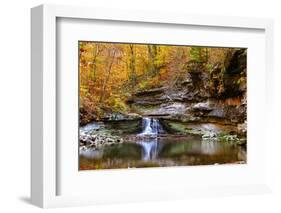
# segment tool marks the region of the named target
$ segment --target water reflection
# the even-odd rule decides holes
[[[165,135],[160,137],[136,137],[134,141],[130,140],[126,141],[125,143],[106,147],[98,151],[80,150],[80,165],[81,169],[100,169],[125,168],[132,167],[136,168],[143,167],[156,167],[194,165],[206,165],[232,163],[246,163],[246,152],[245,148],[221,142],[211,142],[201,141],[201,138],[188,136],[188,137],[169,135]]]
[[[137,135],[130,135],[127,137],[123,135],[126,139],[124,144],[116,144],[112,146],[106,146],[99,150],[80,149],[80,169],[102,169],[125,168],[153,167],[199,165],[223,164],[228,163],[246,163],[246,152],[245,148],[227,143],[212,141],[202,141],[201,137],[195,136],[182,136],[166,134],[158,119],[154,118],[143,118],[142,127],[142,132]],[[81,130],[85,132],[100,128],[95,124],[90,124],[81,129]]]
[[[136,143],[142,147],[142,160],[146,161],[151,160],[155,160],[157,158],[158,154],[160,151],[162,146],[161,145],[159,142],[157,137],[155,138],[143,138],[140,140],[136,142]]]
[[[80,147],[80,157],[84,157],[90,159],[101,159],[103,156],[103,150],[97,150],[85,149],[81,149]]]

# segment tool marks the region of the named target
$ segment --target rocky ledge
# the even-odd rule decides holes
[[[117,136],[110,135],[109,133],[104,133],[98,132],[89,134],[80,131],[80,148],[83,149],[89,149],[96,150],[101,148],[105,146],[111,146],[111,145],[123,143],[123,139],[121,137]]]
[[[202,141],[207,142],[215,142],[213,141],[224,142],[231,143],[239,145],[245,145],[246,143],[246,138],[242,137],[242,138],[237,136],[235,133],[234,135],[228,134],[219,134],[211,132],[207,133],[206,132],[203,136],[202,134]]]
[[[189,122],[191,121],[183,122],[177,119],[161,118],[160,122],[167,132],[172,134],[187,135],[194,135],[201,136],[203,141],[208,142],[218,141],[219,142],[225,142],[234,143],[240,145],[246,144],[246,123],[242,125],[238,125],[228,124],[208,123],[196,122]]]

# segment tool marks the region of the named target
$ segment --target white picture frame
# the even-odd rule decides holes
[[[57,88],[60,83],[57,78],[57,20],[60,18],[68,19],[112,21],[118,21],[119,24],[123,22],[146,23],[153,23],[154,25],[179,26],[197,26],[215,29],[215,28],[231,30],[234,29],[238,30],[249,29],[258,30],[264,32],[264,66],[263,73],[267,77],[264,79],[265,87],[261,89],[266,96],[266,107],[270,108],[272,104],[270,92],[273,87],[272,83],[273,73],[273,21],[269,19],[246,18],[236,17],[223,17],[196,15],[156,13],[141,11],[127,11],[108,9],[76,7],[71,6],[42,5],[31,9],[31,51],[32,61],[31,80],[32,84],[31,91],[31,96],[32,100],[31,107],[31,200],[33,204],[44,208],[55,207],[98,204],[102,203],[133,202],[148,200],[159,200],[216,195],[235,195],[270,192],[270,169],[269,162],[266,161],[265,166],[259,169],[259,173],[265,173],[266,178],[259,180],[253,184],[246,183],[241,182],[233,185],[223,184],[219,186],[201,187],[199,183],[194,183],[194,188],[183,187],[182,190],[176,187],[171,186],[164,190],[155,189],[151,196],[146,196],[137,192],[125,191],[121,197],[118,193],[107,194],[101,197],[85,195],[58,195],[59,173],[58,159],[60,158],[57,145],[58,134],[57,129]],[[268,108],[269,113],[264,117],[264,121],[268,130],[270,127],[270,111]],[[267,148],[270,142],[268,132],[265,136]],[[176,169],[168,168],[164,171],[175,172]],[[152,168],[145,173],[151,173],[155,172]],[[264,160],[268,157],[268,153],[264,152]],[[122,171],[114,171],[116,176]],[[182,171],[187,168],[181,168]],[[243,169],[247,170],[247,166]]]

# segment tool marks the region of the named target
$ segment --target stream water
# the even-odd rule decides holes
[[[142,125],[142,132],[134,135],[122,135],[125,139],[124,143],[111,146],[107,146],[99,150],[80,150],[80,169],[102,169],[125,168],[155,167],[174,166],[203,165],[235,163],[246,163],[246,152],[245,148],[238,146],[232,144],[214,141],[202,141],[201,136],[183,136],[170,134],[166,134],[158,119],[154,118],[143,118]],[[87,126],[87,131],[90,131],[91,126]],[[93,124],[92,127],[96,127]]]

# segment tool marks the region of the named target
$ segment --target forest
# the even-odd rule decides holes
[[[246,163],[247,106],[246,83],[247,67],[247,49],[241,48],[208,47],[169,45],[118,43],[79,41],[79,73],[80,103],[79,107],[80,139],[80,169],[96,169],[138,167],[193,165],[231,163]],[[179,144],[173,141],[174,136],[178,137]],[[213,153],[204,155],[204,151]],[[209,150],[212,145],[214,150]]]

